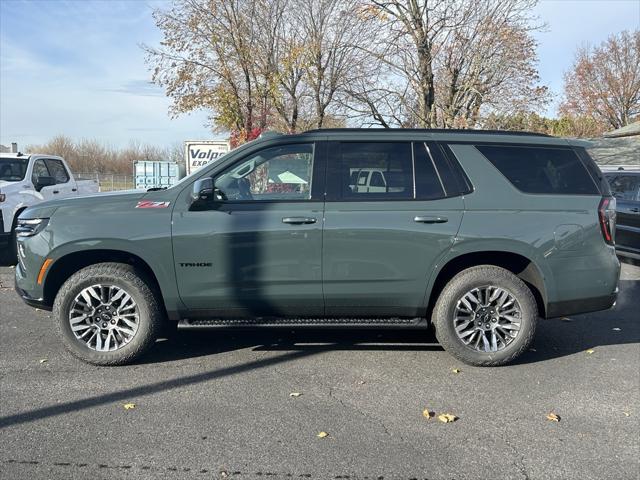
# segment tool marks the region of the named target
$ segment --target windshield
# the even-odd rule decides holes
[[[23,158],[7,157],[5,158],[0,158],[0,180],[9,181],[21,181],[25,176],[28,164],[28,157]]]

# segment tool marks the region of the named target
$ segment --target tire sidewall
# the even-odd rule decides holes
[[[450,281],[443,290],[434,310],[434,317],[433,322],[436,327],[436,336],[445,349],[464,362],[476,365],[500,365],[509,362],[521,354],[530,344],[534,336],[538,315],[537,304],[530,290],[524,282],[507,270],[497,267],[488,266],[469,269],[459,274]],[[472,289],[489,285],[495,286],[505,289],[515,297],[521,307],[521,327],[516,338],[505,348],[496,352],[480,352],[466,345],[459,338],[454,327],[455,310],[458,300]]]
[[[149,338],[154,338],[155,330],[150,305],[140,287],[125,276],[120,277],[104,274],[78,279],[76,274],[70,278],[62,289],[63,295],[59,294],[56,298],[54,310],[59,332],[66,347],[70,350],[72,354],[85,361],[96,364],[104,365],[125,363],[137,356],[142,349],[146,348]],[[83,289],[96,284],[110,284],[124,289],[132,298],[138,306],[139,316],[139,325],[135,335],[131,341],[117,350],[109,352],[100,352],[89,348],[73,334],[69,320],[69,312],[74,299]],[[64,288],[68,284],[68,288]]]

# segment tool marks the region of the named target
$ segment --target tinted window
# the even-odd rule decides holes
[[[434,144],[420,143],[414,143],[415,166],[416,194],[418,199],[430,199],[441,198],[445,196],[443,188],[444,177],[442,178],[443,173],[441,169],[440,177],[435,168],[435,161],[433,155],[433,150],[438,147]],[[446,186],[448,194],[450,192],[450,188]]]
[[[340,184],[338,191],[341,198],[362,199],[413,199],[413,175],[411,147],[411,143],[389,142],[346,142],[333,144],[331,165],[337,169],[338,180]]]
[[[32,177],[32,183],[36,184],[39,177],[43,177],[50,176],[48,169],[43,160],[36,160],[33,166]]]
[[[581,147],[574,147],[574,150],[578,155],[594,180],[595,183],[599,186],[601,194],[607,196],[611,195],[610,187],[602,172],[595,162],[588,153],[585,148]]]
[[[233,201],[274,200],[305,200],[311,198],[311,187],[313,163],[313,144],[298,144],[267,148],[238,163],[216,178],[215,186],[226,200]]]
[[[434,147],[431,150],[434,161],[443,181],[448,196],[472,193],[473,187],[448,144],[439,144],[438,148]]]
[[[23,179],[25,175],[28,163],[28,159],[12,158],[0,158],[0,180],[11,181],[19,181]]]
[[[528,147],[499,145],[477,145],[476,147],[512,184],[520,190],[527,193],[558,194],[598,194],[599,192],[593,180],[573,150],[568,148],[536,147]]]
[[[640,200],[640,175],[635,176],[631,175],[617,175],[614,177],[609,177],[609,181],[612,192],[615,197],[621,199],[633,201]]]
[[[69,177],[67,172],[63,164],[60,160],[51,159],[47,159],[46,162],[49,171],[52,177],[54,177],[57,183],[65,183],[69,181]]]

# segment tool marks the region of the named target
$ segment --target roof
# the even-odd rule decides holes
[[[504,135],[540,136],[545,137],[550,137],[550,135],[535,132],[521,131],[492,130],[458,129],[424,129],[402,128],[330,128],[328,129],[314,129],[305,131],[304,133],[345,133],[349,132],[366,133],[370,132],[375,133],[384,133],[388,134],[397,133],[443,133],[448,134],[452,133],[469,134]]]
[[[612,131],[605,133],[603,136],[607,138],[612,138],[634,136],[640,136],[640,121],[637,121],[630,124]]]

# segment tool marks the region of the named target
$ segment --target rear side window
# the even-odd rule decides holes
[[[340,197],[344,199],[372,200],[379,199],[413,199],[413,176],[411,144],[402,142],[336,142],[332,146],[330,154],[332,158],[331,163],[338,169],[337,176],[334,181],[339,179],[340,184],[337,189]]]
[[[447,184],[449,177],[450,171],[442,169],[442,165],[440,165],[439,173],[436,169],[436,159],[433,153],[438,154],[437,145],[425,143],[414,143],[415,168],[416,190],[416,197],[419,199],[435,199],[445,197],[444,187],[450,195],[452,190],[451,184]]]
[[[599,194],[598,188],[578,157],[571,148],[563,148],[528,146],[488,145],[476,145],[477,149],[517,188],[525,193],[544,194],[569,194],[584,195]]]

